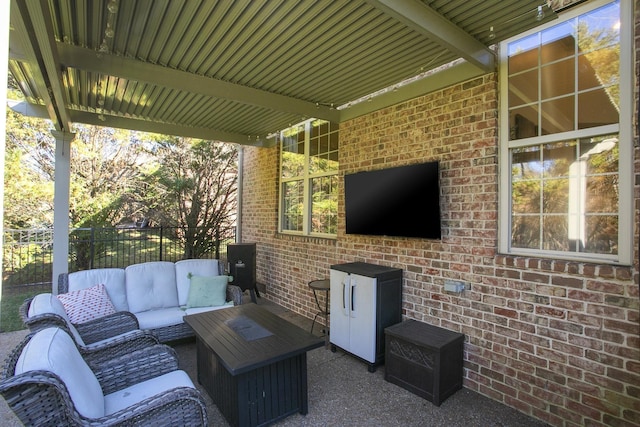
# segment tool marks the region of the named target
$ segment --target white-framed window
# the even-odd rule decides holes
[[[570,9],[557,20],[500,43],[500,179],[499,252],[508,254],[611,263],[630,264],[633,250],[633,147],[632,122],[633,100],[633,19],[632,1],[589,1]]]
[[[335,238],[337,233],[338,166],[338,148],[339,124],[317,119],[311,119],[286,129],[280,133],[280,180],[279,231],[283,233]]]

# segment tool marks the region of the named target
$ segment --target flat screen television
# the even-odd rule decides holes
[[[439,196],[439,166],[437,161],[349,174],[345,175],[345,198],[346,234],[396,236],[435,239],[441,239]]]

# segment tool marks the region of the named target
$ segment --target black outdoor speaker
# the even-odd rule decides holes
[[[256,288],[256,243],[235,243],[227,245],[227,258],[229,275],[233,277],[232,284],[240,287],[242,291],[249,290],[251,294],[252,301],[256,303],[256,295],[260,296]]]

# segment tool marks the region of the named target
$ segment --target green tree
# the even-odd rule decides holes
[[[111,128],[82,125],[76,125],[76,138],[71,146],[70,218],[73,227],[111,227],[123,221],[145,215],[143,206],[138,205],[135,194],[142,185],[142,176],[141,167],[147,160],[145,146],[149,138],[135,132]]]
[[[53,160],[44,158],[50,151],[49,147],[53,147],[54,139],[49,131],[50,123],[45,120],[27,117],[7,108],[6,113],[7,125],[5,155],[4,197],[4,227],[8,229],[31,228],[43,228],[51,226],[53,219]]]
[[[178,227],[177,238],[183,242],[185,247],[184,258],[198,258],[212,251],[219,255],[219,242],[233,238],[237,205],[236,197],[237,181],[237,149],[233,145],[225,143],[176,137],[166,138],[159,140],[154,153],[159,160],[158,164],[148,168],[144,194],[146,203],[151,209],[155,218],[167,226]]]

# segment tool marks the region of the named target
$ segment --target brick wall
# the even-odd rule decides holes
[[[438,159],[441,170],[441,202],[443,236],[441,241],[344,235],[344,207],[340,207],[338,239],[332,240],[286,236],[277,234],[277,192],[278,148],[245,148],[244,166],[243,241],[258,241],[258,281],[266,285],[266,297],[310,318],[317,311],[307,281],[327,276],[330,264],[362,261],[403,268],[403,315],[466,334],[464,386],[555,426],[625,426],[640,425],[640,313],[637,254],[634,268],[497,255],[497,76],[489,74],[341,124],[340,136],[340,174]],[[640,223],[640,152],[635,136],[635,224]],[[459,295],[444,292],[444,278],[462,279],[472,287]],[[636,50],[640,49],[640,37],[636,37]],[[633,238],[638,248],[638,228]]]

